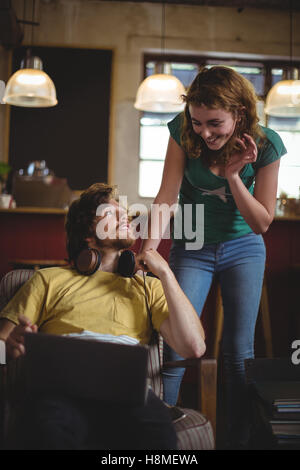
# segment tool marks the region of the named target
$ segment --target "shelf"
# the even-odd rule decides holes
[[[45,214],[67,214],[68,210],[66,209],[57,208],[39,207],[18,207],[9,209],[0,208],[0,213],[26,213]]]

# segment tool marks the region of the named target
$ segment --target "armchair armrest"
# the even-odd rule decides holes
[[[215,439],[216,437],[216,420],[217,398],[217,360],[213,359],[191,358],[192,359],[187,359],[175,361],[171,361],[164,363],[164,368],[192,367],[196,367],[197,387],[197,409],[207,417],[211,423]]]

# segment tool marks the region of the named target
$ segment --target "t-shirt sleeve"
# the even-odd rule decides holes
[[[40,326],[41,322],[41,314],[47,293],[45,282],[39,272],[36,272],[17,292],[0,313],[0,318],[5,318],[16,324],[19,324],[18,317],[21,313],[22,314],[29,318],[31,322]]]
[[[278,133],[267,127],[264,131],[266,135],[266,140],[259,152],[258,155],[257,161],[255,165],[256,169],[266,166],[271,163],[277,160],[287,153],[285,146],[281,138]]]
[[[156,331],[159,331],[161,325],[165,319],[169,317],[169,312],[167,303],[163,288],[161,283],[158,279],[152,278],[150,287],[151,291],[151,295],[150,308],[152,316],[152,322],[154,327]]]
[[[183,121],[183,113],[179,113],[172,121],[171,120],[168,124],[169,131],[172,138],[181,146],[181,132]]]

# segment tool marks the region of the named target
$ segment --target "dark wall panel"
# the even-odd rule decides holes
[[[83,189],[98,181],[107,182],[110,92],[112,51],[65,48],[35,47],[31,50],[42,59],[44,71],[51,77],[55,84],[57,93],[58,105],[51,108],[27,108],[11,106],[10,127],[10,141],[9,160],[14,170],[27,167],[29,162],[33,160],[46,160],[48,167],[54,171],[56,176],[67,177],[71,189]],[[26,50],[23,46],[14,50],[13,65],[14,71],[18,70]]]

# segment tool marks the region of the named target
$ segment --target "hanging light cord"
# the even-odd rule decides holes
[[[33,36],[34,26],[35,10],[35,0],[33,0],[32,3],[32,19],[31,36],[31,46],[33,46]]]
[[[293,57],[293,0],[290,0],[290,67],[292,67]]]
[[[163,56],[165,53],[165,4],[163,1],[162,6],[162,13],[161,30],[161,52]]]
[[[25,0],[23,0],[23,19],[26,20],[26,7]],[[25,34],[25,25],[23,25],[23,37]]]

